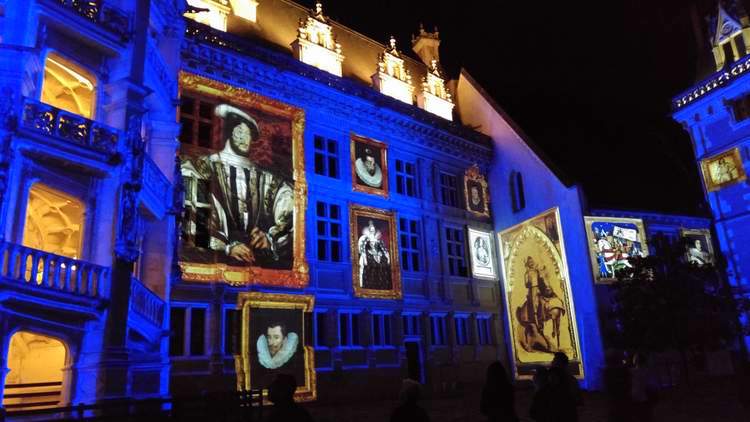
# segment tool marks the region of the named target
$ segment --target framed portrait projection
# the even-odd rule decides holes
[[[706,229],[684,229],[680,231],[682,243],[684,248],[684,256],[687,263],[699,266],[712,265],[715,263],[714,252],[711,237],[710,230]]]
[[[645,232],[642,220],[638,219],[602,217],[584,217],[589,246],[591,263],[593,267],[594,277],[597,283],[607,283],[616,281],[618,272],[624,269],[632,267],[629,261],[630,258],[645,257],[649,255],[648,246],[645,240]]]
[[[474,165],[465,171],[464,180],[464,185],[465,201],[467,210],[476,215],[486,217],[490,217],[489,206],[489,198],[488,185],[486,181],[485,176],[481,174],[478,166]]]
[[[472,275],[477,278],[496,280],[497,275],[493,242],[493,235],[491,232],[468,228],[468,236]]]
[[[563,352],[569,357],[572,373],[578,377],[583,377],[580,348],[560,224],[558,210],[555,208],[499,233],[504,279],[505,301],[510,329],[515,379],[531,379],[536,365],[549,365],[555,352]]]
[[[350,206],[350,228],[352,259],[352,277],[355,296],[373,298],[400,299],[402,295],[398,249],[394,214],[389,211],[375,209],[358,206]]]
[[[387,149],[386,144],[371,139],[356,135],[351,135],[351,158],[353,190],[388,197]]]
[[[715,156],[702,160],[701,164],[703,176],[707,191],[715,191],[732,184],[746,180],[746,174],[740,153],[739,148],[734,148]]]
[[[311,317],[314,305],[314,297],[305,295],[270,294],[255,292],[239,293],[238,306],[241,311],[241,354],[235,356],[238,385],[240,392],[256,388],[266,389],[279,373],[293,375],[297,383],[295,399],[299,401],[315,400],[317,395],[316,386],[316,377],[311,332],[312,322]]]
[[[179,257],[183,280],[208,282],[221,281],[236,285],[258,284],[289,287],[305,287],[308,280],[308,268],[305,258],[305,230],[306,186],[303,157],[304,114],[301,110],[247,91],[199,76],[182,73],[180,77],[181,94],[180,117],[182,125],[180,155],[184,192],[184,209]]]

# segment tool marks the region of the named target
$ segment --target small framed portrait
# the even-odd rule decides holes
[[[711,192],[716,191],[732,184],[746,180],[746,174],[740,153],[739,148],[734,148],[715,156],[702,160],[701,164],[703,176],[707,191]]]
[[[352,274],[354,293],[358,297],[393,299],[400,299],[402,296],[399,261],[395,223],[395,218],[393,212],[352,205],[350,209],[350,225],[352,260]]]
[[[256,292],[239,293],[238,306],[241,310],[241,354],[235,357],[239,391],[261,388],[266,389],[279,374],[293,375],[297,383],[295,399],[299,401],[313,401],[317,396],[314,360],[314,351],[312,347],[310,327],[312,322],[310,318],[314,305],[314,297],[306,295],[273,294]]]
[[[705,265],[713,265],[715,260],[711,237],[710,230],[706,229],[683,229],[681,232],[681,238],[684,249],[684,256],[687,263],[701,267]]]
[[[484,175],[482,175],[477,165],[474,165],[466,170],[464,177],[464,188],[466,209],[477,216],[490,217],[489,206],[489,200],[488,185]]]
[[[351,156],[352,178],[353,190],[388,197],[387,149],[386,144],[371,139],[356,135],[351,135]]]
[[[477,278],[496,280],[497,276],[495,257],[493,242],[493,236],[491,232],[470,228],[467,228],[471,263],[472,275]]]

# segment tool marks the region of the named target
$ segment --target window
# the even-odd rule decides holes
[[[225,355],[240,354],[240,345],[239,340],[241,311],[237,309],[226,309],[224,317],[224,349]]]
[[[430,316],[431,330],[431,344],[435,346],[439,346],[446,345],[446,333],[445,316],[441,315],[434,315]]]
[[[205,347],[206,319],[206,308],[172,307],[170,313],[170,327],[171,331],[170,342],[170,356],[201,356],[206,354]]]
[[[372,329],[373,345],[380,346],[388,346],[392,345],[391,328],[391,314],[372,314]]]
[[[457,207],[459,206],[458,201],[457,178],[456,176],[448,173],[441,172],[439,176],[440,180],[441,203],[448,206]]]
[[[463,230],[451,228],[445,228],[446,236],[447,260],[448,272],[450,276],[468,277],[465,261],[464,248],[464,239]]]
[[[22,244],[27,247],[75,259],[80,259],[82,254],[85,207],[83,203],[73,196],[40,183],[35,183],[29,188]]]
[[[403,333],[405,335],[421,335],[421,327],[420,316],[417,314],[414,315],[408,314],[406,315],[402,315]]]
[[[416,170],[416,163],[404,161],[395,159],[396,189],[397,193],[412,197],[417,197]]]
[[[93,74],[74,63],[54,53],[50,53],[45,60],[44,75],[42,85],[41,101],[54,107],[91,119],[94,113],[95,103],[96,80]]]
[[[744,121],[750,117],[750,95],[745,95],[741,97],[736,99],[731,102],[732,109],[735,122]]]
[[[404,218],[399,218],[399,227],[401,254],[401,261],[402,269],[406,271],[421,271],[420,225],[418,221]]]
[[[341,210],[339,205],[325,203],[318,201],[316,204],[316,213],[317,219],[316,223],[317,237],[317,257],[319,261],[338,262],[342,262],[342,233]]]
[[[525,208],[525,195],[522,174],[516,171],[512,171],[511,176],[510,183],[511,201],[514,212],[519,212]]]
[[[180,106],[179,111],[181,127],[180,138],[180,142],[184,144],[193,145],[205,148],[214,148],[212,135],[214,128],[214,110],[216,103],[187,95],[183,95],[180,101]]]
[[[456,340],[456,344],[461,345],[470,345],[470,339],[468,331],[468,317],[464,315],[462,316],[454,316],[454,324]]]
[[[343,347],[353,347],[360,346],[359,325],[359,313],[351,312],[341,312],[339,315],[339,335],[340,345]]]
[[[339,178],[339,164],[338,143],[336,140],[326,139],[321,136],[315,135],[314,140],[314,168],[315,174],[321,175],[333,178]]]
[[[315,325],[314,323],[315,335],[314,337],[315,341],[315,347],[327,347],[328,343],[326,326],[327,322],[327,312],[323,311],[315,312]]]
[[[477,329],[477,333],[478,343],[481,345],[488,345],[492,344],[491,329],[491,321],[488,316],[484,317],[480,317],[478,316],[476,320]]]

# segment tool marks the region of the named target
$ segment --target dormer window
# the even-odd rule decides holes
[[[433,59],[430,65],[429,70],[422,84],[422,90],[417,98],[418,102],[418,106],[425,110],[444,118],[448,120],[452,120],[452,114],[454,105],[450,94],[445,86],[445,80],[439,66],[437,60]]]
[[[93,117],[95,106],[96,80],[93,74],[75,63],[55,53],[50,53],[45,60],[44,75],[42,86],[41,101],[55,107],[81,116],[89,119]]]
[[[729,13],[720,5],[718,10],[718,14],[716,20],[715,32],[712,40],[713,52],[717,70],[720,70],[732,64],[747,54],[746,45],[744,38],[744,32],[746,29],[741,22],[747,22],[744,20],[739,21]]]
[[[291,44],[296,58],[305,63],[338,76],[342,76],[342,65],[344,58],[340,44],[336,40],[333,33],[332,26],[323,12],[321,3],[317,2],[314,9],[306,19],[300,19],[297,39]]]
[[[378,70],[372,77],[374,87],[380,92],[409,104],[413,104],[413,98],[414,88],[412,84],[410,72],[404,67],[404,60],[396,47],[396,41],[394,37],[390,37],[389,46],[379,55]]]

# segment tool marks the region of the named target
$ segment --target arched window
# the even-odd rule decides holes
[[[85,206],[80,200],[63,192],[51,188],[41,183],[35,183],[29,191],[24,228],[23,245],[32,248],[76,259],[80,259],[82,252],[82,237],[84,225]]]
[[[60,400],[63,382],[63,374],[62,370],[66,363],[67,353],[65,345],[59,339],[24,331],[19,331],[12,336],[9,347],[7,363],[9,371],[6,377],[2,406],[9,410],[14,410],[57,406]]]
[[[76,64],[55,53],[50,53],[45,60],[44,77],[42,87],[41,101],[60,109],[88,118],[93,118],[95,103],[96,79],[92,74]]]

